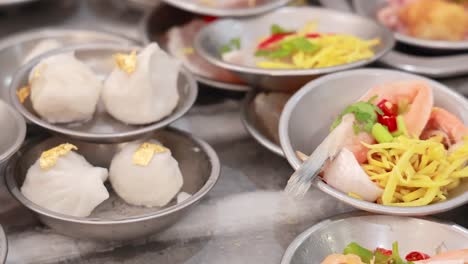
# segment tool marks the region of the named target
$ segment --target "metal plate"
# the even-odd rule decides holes
[[[146,10],[154,8],[162,4],[160,0],[123,0],[127,2],[127,4],[129,7],[145,11]]]
[[[394,41],[392,32],[370,19],[347,13],[315,7],[284,7],[267,14],[253,18],[242,20],[233,20],[225,19],[214,22],[201,30],[195,41],[195,48],[199,54],[213,64],[236,73],[251,86],[269,90],[284,91],[291,91],[299,88],[312,79],[324,74],[360,67],[368,64],[378,59],[393,47]],[[268,36],[272,24],[278,23],[285,28],[299,29],[311,21],[318,21],[318,32],[331,32],[351,34],[365,39],[380,38],[382,44],[377,47],[373,58],[343,65],[316,69],[279,69],[275,70],[258,68],[254,66],[240,65],[226,62],[222,59],[219,49],[234,38],[240,38],[242,47],[245,52],[253,54],[259,37]]]
[[[20,147],[24,140],[26,135],[26,125],[25,121],[21,115],[17,112],[9,105],[1,100],[0,101],[0,123],[2,128],[0,135],[0,164],[1,164],[14,154]]]
[[[286,4],[292,0],[261,0],[260,4],[253,7],[229,8],[215,7],[211,7],[205,4],[200,3],[200,0],[162,0],[169,4],[179,8],[193,13],[206,15],[220,17],[242,17],[253,16],[268,12],[276,8],[286,5]]]
[[[452,50],[468,50],[468,40],[455,42],[453,41],[443,41],[427,40],[413,37],[396,32],[395,33],[395,38],[399,41],[404,43],[410,45],[427,49]],[[376,15],[379,10],[387,5],[387,0],[377,0],[373,1],[363,0],[353,0],[353,6],[356,12],[361,15],[377,20]]]
[[[256,141],[269,150],[278,155],[284,157],[284,155],[279,143],[276,143],[268,134],[259,122],[255,112],[253,103],[258,92],[252,89],[247,95],[242,104],[241,113],[241,119],[243,124],[247,131]]]
[[[39,157],[42,152],[64,142],[68,142],[77,146],[79,151],[92,165],[108,168],[113,157],[125,143],[119,144],[97,144],[57,137],[41,138],[32,140],[26,144],[19,153],[14,156],[8,164],[6,171],[7,186],[13,196],[25,206],[36,213],[44,223],[59,232],[68,235],[80,238],[87,238],[103,240],[128,240],[151,235],[165,229],[176,221],[209,192],[217,181],[220,171],[219,159],[213,149],[206,143],[174,128],[159,131],[148,137],[157,140],[170,149],[180,168],[184,179],[182,191],[193,195],[177,205],[174,201],[164,208],[148,208],[129,205],[119,198],[115,192],[109,187],[110,197],[96,208],[89,217],[72,217],[50,211],[35,204],[23,196],[20,189],[29,168]]]
[[[468,230],[460,226],[450,223],[439,222],[435,220],[392,216],[372,215],[346,215],[323,221],[313,226],[302,233],[290,244],[283,257],[281,264],[300,264],[321,263],[328,255],[336,253],[340,254],[349,243],[355,242],[367,248],[373,249],[378,247],[391,248],[393,242],[397,241],[399,246],[400,255],[403,257],[411,251],[418,251],[426,253],[430,255],[435,255],[438,248],[442,248],[445,250],[451,250],[464,249],[468,247]]]
[[[201,17],[194,14],[171,6],[166,4],[161,4],[145,16],[140,27],[142,37],[145,44],[152,42],[158,42],[164,49],[166,45],[166,34],[173,26],[181,26],[188,23],[192,20]],[[196,81],[214,88],[236,91],[246,91],[250,90],[249,86],[238,84],[223,82],[207,78],[203,76],[194,74]]]
[[[296,169],[302,164],[295,154],[297,150],[307,154],[311,153],[323,140],[329,134],[329,128],[336,116],[342,111],[343,107],[354,102],[370,89],[377,85],[390,82],[408,80],[421,80],[429,84],[433,90],[435,105],[446,109],[460,118],[464,123],[468,125],[468,101],[463,97],[442,84],[420,76],[397,71],[377,69],[364,69],[337,73],[323,77],[309,83],[296,93],[287,103],[280,119],[280,142],[285,155],[292,167]],[[374,213],[413,216],[434,214],[450,210],[468,202],[468,181],[464,181],[448,195],[448,200],[425,206],[411,207],[403,207],[387,206],[356,199],[328,185],[321,180],[314,181],[318,188],[330,195],[354,207]],[[319,125],[310,125],[310,120]]]
[[[2,226],[0,224],[0,262],[5,264],[8,252],[8,241],[6,235]]]
[[[87,30],[61,29],[49,28],[45,28],[19,33],[1,40],[0,45],[0,98],[10,103],[10,99],[8,89],[15,71],[21,67],[23,61],[31,50],[33,49],[38,42],[47,39],[52,39],[64,44],[66,46],[79,44],[100,43],[114,43],[131,44],[135,42],[127,38],[110,33]]]
[[[25,4],[38,1],[40,0],[0,0],[0,7],[10,6],[14,5]]]
[[[89,141],[103,143],[110,143],[127,141],[132,140],[166,126],[178,119],[189,110],[196,100],[198,88],[196,83],[191,74],[183,69],[180,71],[177,86],[180,98],[176,109],[168,116],[159,121],[147,125],[135,126],[125,124],[115,119],[105,112],[103,105],[98,105],[96,111],[92,119],[86,122],[66,124],[51,124],[40,118],[33,110],[29,96],[22,105],[16,96],[16,91],[28,83],[28,77],[32,68],[43,59],[49,56],[73,51],[78,59],[91,67],[98,76],[106,77],[114,67],[114,63],[112,59],[112,55],[119,52],[129,52],[133,50],[139,49],[139,47],[135,47],[107,44],[92,44],[90,45],[74,46],[50,52],[38,58],[27,64],[18,71],[13,80],[10,89],[12,102],[17,110],[28,120],[33,123],[54,133],[60,134],[72,138]]]

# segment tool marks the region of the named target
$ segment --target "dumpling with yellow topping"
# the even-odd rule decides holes
[[[179,98],[177,86],[177,82],[179,74],[180,62],[170,56],[158,47],[154,42],[142,50],[138,55],[134,52],[127,54],[116,54],[114,58],[117,65],[105,82],[102,97],[105,106],[108,113],[115,118],[127,124],[138,125],[152,123],[160,120],[172,113],[178,104]]]
[[[102,83],[93,71],[85,64],[77,59],[73,53],[66,53],[52,56],[43,60],[31,71],[30,78],[31,99],[32,105],[37,114],[50,123],[64,123],[84,121],[91,119],[95,111],[98,102],[102,87]]]
[[[177,160],[172,156],[171,151],[154,140],[144,142],[132,142],[125,145],[120,152],[115,155],[110,166],[110,181],[115,192],[126,202],[133,205],[149,207],[161,207],[167,205],[179,192],[183,184],[183,178]]]
[[[29,168],[24,182],[21,188],[22,194],[28,199],[34,203],[51,211],[66,215],[78,217],[88,217],[96,207],[110,197],[104,183],[108,177],[108,170],[104,168],[96,167],[87,162],[83,156],[73,151],[77,149],[74,145],[68,144],[63,144],[42,153],[41,157]]]

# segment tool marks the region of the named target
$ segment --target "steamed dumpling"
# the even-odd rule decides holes
[[[85,121],[91,119],[95,111],[96,107],[102,87],[102,83],[87,65],[75,58],[73,53],[56,55],[41,61],[32,71],[30,75],[31,100],[33,108],[42,118],[51,123],[64,123],[80,121]]]
[[[35,45],[31,51],[26,55],[22,62],[22,64],[26,64],[27,63],[33,59],[49,51],[59,48],[63,47],[63,44],[58,41],[54,39],[44,39]]]
[[[177,83],[180,67],[180,63],[171,57],[159,48],[157,44],[150,44],[137,55],[133,53],[129,55],[118,54],[115,56],[118,65],[106,80],[102,94],[103,101],[108,113],[115,118],[127,124],[146,124],[158,121],[167,116],[176,108],[179,98]]]
[[[121,151],[115,155],[111,163],[110,170],[110,181],[117,194],[125,201],[130,204],[140,206],[152,207],[156,206],[161,207],[167,205],[179,192],[183,184],[183,178],[177,162],[172,156],[170,150],[161,146],[158,142],[152,140],[144,143],[140,142],[135,142],[129,143],[123,147]]]
[[[84,157],[70,150],[75,146],[68,144],[63,144],[44,153],[29,169],[21,190],[24,196],[36,204],[52,211],[66,215],[81,217],[88,217],[94,209],[110,196],[104,184],[108,176],[107,169],[95,167],[86,161]]]

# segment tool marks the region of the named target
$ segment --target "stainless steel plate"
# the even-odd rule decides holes
[[[284,91],[292,91],[299,88],[307,82],[321,75],[363,66],[377,60],[393,47],[394,43],[393,35],[389,30],[370,19],[347,13],[315,7],[283,7],[265,15],[243,20],[220,20],[210,24],[199,33],[195,41],[195,47],[199,54],[210,62],[217,66],[227,69],[236,73],[251,86],[269,90]],[[318,32],[348,33],[365,39],[378,38],[383,42],[376,48],[375,55],[372,59],[327,68],[295,70],[280,69],[276,70],[241,65],[225,62],[222,58],[220,53],[221,47],[234,38],[240,38],[243,51],[253,54],[258,38],[269,35],[271,24],[279,24],[286,28],[299,29],[311,21],[318,21]]]
[[[290,0],[261,0],[260,3],[252,7],[230,8],[225,8],[207,5],[208,4],[203,4],[203,0],[162,0],[169,4],[175,6],[179,8],[193,13],[206,15],[220,17],[242,17],[253,16],[268,12],[269,11],[287,4]],[[215,0],[214,3],[218,2]]]
[[[8,252],[8,241],[6,235],[2,226],[0,224],[0,262],[5,264]]]
[[[106,240],[129,240],[149,236],[166,228],[175,222],[191,209],[193,205],[205,196],[216,183],[220,172],[220,165],[218,157],[214,151],[208,144],[185,133],[175,129],[165,129],[157,132],[148,137],[156,139],[171,150],[172,154],[179,164],[184,180],[182,191],[191,194],[191,197],[178,204],[174,202],[164,208],[148,208],[128,205],[115,194],[109,186],[110,197],[95,209],[90,217],[83,218],[67,216],[50,211],[35,204],[23,196],[20,189],[29,168],[39,157],[42,152],[61,143],[68,142],[76,145],[79,151],[92,165],[108,168],[114,155],[126,143],[118,144],[97,144],[57,137],[37,138],[26,143],[22,150],[11,159],[6,170],[6,177],[7,187],[16,199],[39,216],[42,222],[60,233],[79,238]]]
[[[427,40],[413,37],[396,32],[395,33],[395,38],[399,41],[406,44],[414,46],[428,49],[451,50],[468,50],[468,40],[455,42],[453,41],[443,41]],[[353,5],[356,12],[361,15],[377,20],[376,16],[379,10],[387,5],[387,0],[377,0],[373,1],[363,0],[353,0]]]
[[[21,115],[17,112],[9,105],[0,99],[0,122],[1,126],[0,139],[0,165],[4,162],[10,157],[19,149],[25,138],[26,134],[26,125],[25,121]]]
[[[54,133],[69,136],[67,137],[83,140],[102,143],[110,143],[127,141],[132,140],[166,126],[178,119],[189,110],[196,100],[198,88],[196,83],[191,74],[185,70],[180,71],[178,81],[178,90],[180,98],[178,105],[171,115],[157,122],[151,124],[138,126],[130,125],[125,124],[115,119],[106,113],[102,105],[99,104],[93,117],[90,121],[80,123],[64,124],[51,124],[40,118],[33,109],[29,97],[24,104],[20,103],[16,95],[16,91],[28,83],[28,77],[32,68],[43,59],[52,55],[74,51],[77,58],[87,64],[100,76],[106,77],[112,70],[114,66],[112,55],[118,52],[128,52],[140,48],[127,46],[107,44],[92,44],[90,45],[74,46],[50,52],[38,58],[27,64],[18,71],[13,80],[10,89],[12,102],[17,110],[31,122]]]
[[[323,140],[329,132],[329,128],[335,118],[345,107],[358,99],[368,90],[377,85],[390,82],[408,80],[422,80],[429,84],[433,90],[435,105],[444,108],[458,116],[464,123],[468,125],[468,101],[462,96],[456,93],[441,83],[416,75],[397,71],[377,69],[364,69],[337,73],[320,78],[309,83],[293,95],[286,105],[280,119],[280,142],[286,157],[293,168],[297,169],[301,163],[294,151],[300,151],[307,154],[311,153]],[[456,189],[452,190],[446,201],[440,202],[425,206],[413,207],[404,207],[386,206],[355,199],[335,189],[322,181],[315,181],[319,189],[341,201],[359,209],[381,214],[408,215],[416,216],[434,214],[452,209],[468,202],[468,181],[464,180]]]
[[[321,263],[328,255],[342,252],[346,245],[352,242],[356,242],[365,247],[373,249],[377,247],[390,248],[393,242],[397,241],[399,246],[401,257],[412,251],[419,251],[432,255],[436,254],[437,249],[452,250],[463,249],[468,247],[468,231],[464,228],[455,224],[439,222],[434,220],[393,216],[371,215],[352,215],[350,216],[342,216],[320,222],[305,231],[301,234],[290,244],[283,257],[281,264],[300,264]]]
[[[23,4],[27,4],[27,3],[39,1],[40,0],[0,0],[0,7],[16,5]]]
[[[255,112],[253,103],[256,96],[258,92],[252,89],[247,95],[242,104],[241,113],[241,119],[244,126],[248,132],[256,141],[269,150],[278,155],[284,157],[283,151],[282,150],[278,143],[277,143],[270,137],[262,126],[259,122]]]
[[[166,35],[170,28],[188,23],[193,19],[201,18],[199,16],[194,14],[171,6],[166,4],[161,4],[146,15],[141,24],[141,32],[144,43],[147,44],[151,42],[156,42],[158,43],[167,50],[166,45],[167,40]],[[194,74],[194,76],[198,82],[214,88],[236,91],[247,91],[251,89],[246,85],[223,82],[207,78],[203,76]]]
[[[67,29],[44,28],[36,30],[28,31],[16,34],[1,40],[0,43],[0,98],[10,103],[10,99],[8,89],[14,74],[22,65],[22,63],[28,54],[35,46],[39,42],[46,39],[52,39],[64,44],[66,46],[79,44],[100,43],[111,43],[132,44],[135,42],[127,38],[110,33],[96,31]]]
[[[162,4],[160,0],[122,0],[128,3],[126,4],[132,8],[133,8],[145,11],[149,9],[154,8]]]

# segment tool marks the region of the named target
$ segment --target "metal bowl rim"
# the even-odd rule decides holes
[[[30,62],[26,64],[17,71],[13,79],[9,88],[10,94],[10,99],[17,110],[29,121],[41,127],[53,132],[87,141],[105,141],[109,140],[118,141],[127,141],[130,137],[134,138],[154,131],[165,127],[172,123],[184,115],[195,103],[198,92],[198,87],[191,73],[184,68],[179,71],[179,74],[183,74],[188,81],[189,91],[188,97],[185,102],[179,101],[179,106],[182,102],[182,108],[177,112],[173,112],[161,120],[137,128],[131,131],[115,133],[100,134],[76,131],[72,129],[60,127],[59,125],[50,123],[36,116],[27,110],[22,103],[20,103],[16,95],[16,91],[20,81],[30,70],[42,60],[51,56],[68,52],[98,49],[119,50],[129,50],[141,49],[141,47],[115,44],[99,43],[101,44],[85,44],[75,45],[51,51],[44,54],[34,59]]]
[[[40,0],[4,0],[0,2],[1,3],[0,6],[8,6],[12,5],[23,4],[39,1]]]
[[[161,0],[164,2],[171,5],[176,7],[193,13],[212,16],[221,17],[246,17],[259,15],[270,11],[285,5],[293,0],[275,0],[271,3],[258,6],[251,8],[239,8],[235,9],[204,7],[199,4],[189,2],[185,2],[180,0]]]
[[[75,217],[62,214],[51,211],[36,204],[28,199],[21,193],[20,189],[13,175],[20,155],[18,152],[8,163],[5,172],[6,184],[9,191],[18,201],[26,207],[39,215],[49,217],[54,219],[71,223],[95,225],[106,225],[123,224],[141,222],[166,216],[176,212],[179,212],[189,207],[205,197],[208,192],[213,188],[218,181],[221,169],[220,159],[212,147],[206,142],[186,132],[175,128],[170,127],[166,129],[171,132],[188,138],[194,142],[205,153],[209,160],[211,167],[211,172],[206,182],[199,191],[193,194],[188,198],[180,203],[164,208],[153,213],[149,213],[138,216],[128,218],[112,220],[101,220],[97,218]],[[41,142],[54,136],[37,137],[23,145],[22,149],[28,149],[37,142]]]
[[[296,151],[291,148],[291,141],[289,137],[289,122],[292,112],[304,95],[309,93],[318,87],[326,83],[330,80],[334,80],[360,73],[368,74],[377,73],[381,74],[392,73],[396,73],[417,79],[423,80],[431,85],[431,87],[436,87],[446,93],[455,100],[468,107],[468,101],[463,97],[443,84],[428,78],[409,73],[393,70],[373,68],[366,68],[340,72],[321,77],[311,81],[305,85],[293,95],[287,103],[280,117],[279,136],[281,146],[289,163],[295,171],[299,167],[301,163],[294,153]],[[454,198],[441,202],[424,206],[410,207],[405,207],[387,206],[369,202],[353,198],[330,186],[319,179],[316,179],[313,184],[324,192],[354,207],[364,210],[376,213],[406,216],[413,216],[434,214],[446,211],[462,205],[468,202],[468,191]]]
[[[241,116],[241,120],[244,126],[247,131],[256,141],[269,150],[274,153],[284,158],[284,154],[280,146],[276,144],[267,137],[261,133],[258,129],[256,129],[255,125],[251,123],[251,115],[249,110],[252,103],[258,93],[259,92],[255,90],[250,90],[247,94],[242,103],[240,111]]]
[[[26,122],[22,115],[13,109],[14,108],[4,101],[0,100],[0,104],[4,104],[4,106],[7,110],[9,115],[12,116],[15,121],[16,125],[20,128],[17,132],[15,141],[13,142],[9,148],[5,152],[0,154],[0,162],[6,161],[9,158],[16,153],[18,149],[20,149],[21,146],[25,139],[26,135],[27,128],[26,127]]]
[[[344,221],[354,218],[359,218],[364,217],[364,218],[376,216],[377,217],[391,218],[406,219],[416,220],[438,224],[443,225],[447,227],[454,231],[462,234],[468,238],[468,230],[461,226],[452,222],[437,219],[428,217],[406,217],[398,216],[380,215],[376,215],[365,212],[352,212],[338,215],[321,221],[308,228],[298,235],[289,245],[282,257],[281,264],[290,264],[292,259],[294,255],[298,249],[311,235],[319,230],[337,222]]]
[[[7,258],[8,252],[8,240],[5,232],[3,227],[0,224],[0,261],[1,263],[5,263]]]
[[[387,28],[376,22],[372,19],[341,11],[339,11],[318,7],[311,7],[285,7],[279,8],[272,12],[256,17],[244,21],[231,19],[223,19],[213,22],[202,29],[195,38],[194,45],[195,50],[205,59],[209,62],[219,67],[235,72],[246,74],[251,74],[269,76],[306,76],[326,74],[350,69],[366,65],[376,61],[379,59],[393,48],[395,44],[395,39],[392,32]],[[293,11],[298,9],[305,10],[325,12],[346,17],[351,17],[355,19],[366,20],[367,23],[371,23],[380,28],[389,39],[388,43],[382,43],[385,47],[380,51],[375,53],[373,57],[369,59],[354,62],[331,67],[307,69],[266,69],[250,66],[245,66],[226,62],[210,54],[210,52],[206,51],[201,41],[210,34],[209,29],[221,23],[231,23],[242,24],[242,23],[254,21],[266,16],[273,16],[283,12]]]
[[[246,92],[250,90],[250,86],[246,85],[224,82],[204,77],[195,73],[192,73],[196,81],[202,84],[207,85],[211,87],[225,90]],[[144,45],[151,43],[152,41],[149,35],[150,21],[156,10],[162,6],[167,4],[162,2],[161,5],[149,11],[145,12],[143,18],[140,22],[138,26],[139,33]],[[154,40],[158,45],[160,44],[158,41]],[[189,69],[186,70],[189,71]]]

